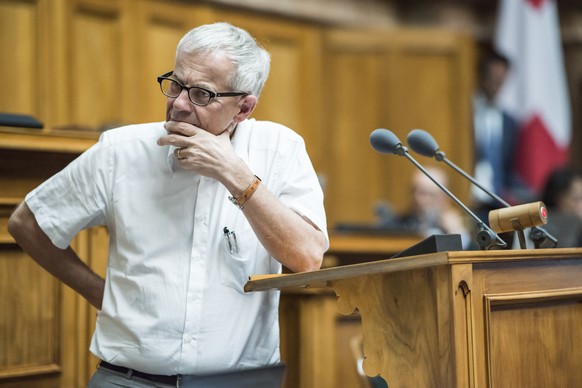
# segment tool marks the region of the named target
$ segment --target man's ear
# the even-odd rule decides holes
[[[239,112],[235,115],[234,120],[237,123],[241,122],[250,116],[250,115],[255,108],[257,104],[257,97],[253,95],[249,95],[242,97],[238,104]]]

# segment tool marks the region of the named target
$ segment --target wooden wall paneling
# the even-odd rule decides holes
[[[7,220],[13,209],[31,190],[72,161],[78,154],[96,140],[94,133],[68,138],[55,131],[39,136],[37,130],[5,131],[1,132],[0,145],[0,222],[0,257],[1,275],[7,276],[0,286],[0,311],[12,311],[0,316],[0,342],[7,341],[8,349],[0,351],[10,362],[19,361],[18,365],[0,365],[0,386],[15,387],[78,387],[86,385],[86,371],[79,378],[79,373],[88,356],[87,328],[85,324],[87,320],[86,302],[67,287],[61,284],[39,266],[16,245],[6,230]],[[74,243],[83,257],[87,257],[87,244],[83,245],[82,240]],[[26,333],[24,337],[18,333]]]
[[[335,349],[336,353],[335,362],[335,377],[336,387],[370,388],[370,383],[367,377],[361,376],[358,371],[357,346],[361,348],[362,331],[361,324],[361,320],[359,314],[355,313],[349,316],[340,315],[336,307],[334,311],[336,315],[336,345]],[[362,350],[360,356],[364,356]]]
[[[22,386],[49,387],[85,387],[98,361],[88,351],[95,324],[96,310],[81,297],[68,287],[60,283],[20,250],[6,231],[8,217],[16,205],[26,193],[71,161],[76,155],[41,152],[14,152],[2,150],[1,154],[0,174],[14,187],[13,198],[0,189],[0,276],[7,276],[0,284],[0,311],[15,311],[0,317],[0,349],[5,349],[0,352],[0,388],[5,383],[11,387]],[[93,228],[79,234],[72,243],[72,247],[86,263],[104,277],[107,259],[108,241],[107,233],[104,228]],[[19,185],[6,171],[11,171],[16,175],[27,175]]]
[[[69,42],[70,32],[70,0],[50,0],[47,14],[48,20],[48,31],[43,37],[43,45],[48,52],[46,61],[43,65],[46,71],[44,82],[46,86],[41,96],[45,111],[42,116],[45,127],[44,132],[50,132],[53,128],[70,125],[71,110],[70,99],[72,95],[70,89],[72,84],[70,62],[71,50]]]
[[[83,304],[87,303],[74,291],[60,282],[61,292],[61,297],[59,303],[61,319],[60,324],[60,328],[61,337],[60,344],[62,368],[61,381],[61,386],[66,387],[78,387],[85,386],[86,382],[82,377],[82,370],[88,351],[88,343],[85,343],[84,323],[86,322],[87,318],[83,310]],[[83,232],[74,239],[71,246],[83,260],[87,254],[87,233]]]
[[[284,388],[299,387],[300,375],[298,369],[301,358],[301,346],[299,343],[300,332],[301,328],[299,324],[300,309],[299,296],[290,293],[286,295],[282,294],[279,306],[280,336],[280,345],[281,357],[287,365]]]
[[[324,89],[323,78],[323,36],[320,28],[314,27],[299,26],[301,33],[301,57],[299,61],[301,74],[296,81],[299,92],[298,99],[301,103],[300,125],[296,130],[304,137],[307,149],[314,165],[316,171],[323,179],[322,183],[325,190],[325,176],[329,170],[327,150],[329,133],[325,125],[325,116],[324,112],[325,102],[328,97],[328,92]]]
[[[369,141],[370,134],[375,128],[388,127],[386,112],[393,94],[386,87],[386,75],[389,67],[388,56],[389,50],[387,33],[378,32],[331,31],[326,33],[325,46],[326,126],[328,134],[329,176],[326,192],[326,206],[328,214],[328,224],[331,228],[338,222],[371,222],[374,216],[373,209],[375,202],[380,199],[383,185],[391,186],[385,165],[391,162],[390,156],[380,155],[371,148]]]
[[[61,304],[62,308],[61,317],[61,328],[62,338],[61,342],[62,382],[62,387],[85,387],[96,368],[98,359],[90,353],[89,348],[96,322],[97,310],[83,298],[65,285],[61,284],[62,289]],[[83,231],[76,236],[71,245],[85,264],[92,268],[95,272],[104,277],[108,254],[108,236],[105,227],[95,227],[90,229]]]
[[[336,298],[326,294],[318,296],[316,303],[305,301],[301,302],[300,326],[304,329],[300,331],[301,335],[300,343],[304,345],[301,349],[301,355],[299,364],[300,382],[300,387],[335,387],[339,383],[335,380],[337,375],[335,359],[336,353],[335,344],[337,311]]]
[[[6,230],[7,220],[17,202],[17,198],[0,200],[0,296],[0,311],[4,312],[0,317],[0,387],[21,386],[56,387],[58,383],[58,374],[61,369],[59,357],[59,326],[58,305],[59,289],[58,282],[24,254],[15,243]]]
[[[53,373],[59,369],[57,339],[57,331],[58,317],[55,313],[58,293],[57,283],[39,267],[14,246],[6,248],[2,260],[2,273],[4,278],[2,282],[3,307],[1,311],[8,311],[12,310],[13,314],[2,314],[8,322],[3,325],[5,329],[13,329],[3,335],[3,342],[6,341],[3,353],[3,376],[32,374]]]
[[[448,142],[443,144],[443,151],[445,146],[447,147],[446,153],[450,149],[450,159],[454,158],[454,162],[472,175],[473,174],[474,158],[473,113],[472,105],[473,97],[476,86],[476,77],[477,47],[473,37],[464,34],[460,34],[455,37],[457,50],[453,61],[453,65],[455,74],[454,81],[457,95],[450,98],[454,101],[453,109],[455,110],[454,121],[454,129],[448,133],[450,137]],[[470,203],[470,185],[457,177],[458,178],[452,180],[453,187],[458,193],[460,198]]]
[[[69,43],[71,58],[69,70],[68,101],[71,107],[69,121],[70,125],[94,130],[117,123],[125,121],[129,98],[136,98],[133,94],[131,72],[125,72],[125,54],[132,56],[132,48],[128,46],[127,29],[124,25],[130,19],[123,16],[124,4],[121,0],[103,2],[91,0],[76,0],[70,2],[70,26]]]
[[[207,7],[176,2],[172,3],[157,1],[146,1],[140,2],[139,15],[139,62],[134,70],[139,74],[139,82],[135,89],[136,94],[134,96],[139,102],[140,107],[136,120],[142,122],[165,121],[166,98],[161,92],[157,80],[158,76],[174,68],[176,47],[179,41],[186,32],[195,27],[206,22],[210,18],[211,10]]]
[[[67,374],[67,368],[63,366],[61,356],[69,351],[63,349],[62,340],[67,341],[70,336],[64,336],[61,329],[63,305],[61,301],[61,286],[58,281],[40,267],[16,245],[6,229],[8,218],[14,208],[28,192],[71,161],[76,155],[68,153],[53,153],[31,150],[10,149],[10,143],[3,140],[0,152],[0,220],[0,256],[1,276],[7,276],[0,284],[0,311],[8,311],[12,313],[0,315],[0,341],[5,343],[7,347],[0,352],[0,358],[7,357],[0,364],[0,386],[10,386],[61,387],[61,373]],[[27,139],[24,134],[13,143],[34,144],[34,139]]]
[[[338,314],[335,295],[327,290],[315,289],[295,290],[282,293],[280,307],[281,351],[282,362],[286,363],[285,388],[314,387],[335,387],[344,383],[337,379],[344,365],[338,363],[337,332],[337,326]]]
[[[451,83],[449,71],[450,67],[447,56],[432,46],[429,39],[420,41],[425,47],[414,49],[415,40],[404,39],[399,35],[404,32],[400,32],[392,37],[393,50],[391,58],[390,89],[394,96],[390,110],[390,125],[395,133],[405,145],[407,136],[411,129],[418,128],[424,129],[436,135],[434,128],[441,128],[445,133],[450,127],[449,102],[442,95],[450,95]],[[403,158],[390,157],[390,163],[400,172],[396,181],[385,195],[394,205],[398,212],[402,212],[412,208],[411,183],[411,178],[418,170],[408,161]],[[416,154],[410,150],[412,156],[425,166],[437,163]]]
[[[3,53],[10,53],[10,55],[0,55],[0,66],[5,73],[14,75],[10,77],[4,76],[0,78],[0,104],[2,111],[11,112],[17,112],[33,114],[38,112],[35,102],[30,96],[35,95],[34,88],[37,83],[38,75],[34,68],[34,60],[37,56],[35,45],[38,34],[38,21],[37,4],[33,3],[12,1],[0,3],[0,47]],[[19,73],[23,79],[15,82]]]
[[[85,364],[88,352],[84,323],[87,319],[86,311],[81,311],[85,301],[46,272],[17,246],[7,232],[6,227],[8,218],[14,208],[30,190],[64,167],[78,155],[72,151],[64,152],[66,145],[57,145],[58,152],[39,151],[34,149],[10,149],[10,143],[3,140],[0,152],[0,214],[0,256],[1,276],[7,276],[0,284],[0,310],[13,312],[0,316],[1,337],[0,342],[6,341],[6,348],[0,352],[7,357],[0,364],[0,386],[19,387],[78,387],[87,385],[85,376],[79,377],[80,366]],[[35,145],[34,139],[27,139],[26,134],[14,136],[14,144]],[[83,235],[74,245],[84,258],[87,254],[87,248],[82,243]],[[39,142],[48,146],[50,142]],[[10,137],[12,133],[2,133]],[[74,145],[78,140],[72,139]]]
[[[328,134],[324,126],[324,102],[327,96],[322,84],[322,36],[320,28],[300,21],[292,21],[248,13],[217,10],[214,21],[227,21],[248,31],[271,53],[271,66],[270,75],[262,93],[258,106],[252,116],[261,120],[271,120],[287,126],[299,133],[305,140],[306,146],[316,170],[325,176],[327,159],[325,148]]]
[[[412,30],[401,29],[388,32],[368,32],[334,31],[326,34],[327,88],[332,91],[327,108],[328,125],[333,134],[330,142],[331,166],[327,200],[327,207],[331,227],[337,222],[374,222],[374,207],[378,201],[387,201],[396,212],[404,212],[411,206],[410,191],[410,178],[416,168],[403,158],[375,153],[369,145],[369,133],[377,127],[390,128],[406,145],[406,136],[413,128],[421,128],[433,133],[449,157],[462,167],[467,167],[472,150],[470,127],[470,104],[471,80],[464,69],[471,64],[471,43],[456,33],[434,30]],[[467,198],[468,183],[451,173],[451,189],[461,198]],[[426,159],[418,161],[427,165],[436,163]]]
[[[15,203],[19,202],[26,194],[48,177],[48,172],[57,167],[62,168],[71,161],[74,157],[67,154],[59,154],[53,155],[48,161],[46,158],[47,154],[40,152],[28,152],[13,150],[8,150],[0,149],[0,199],[5,198],[19,198]],[[21,163],[19,166],[13,163]]]
[[[28,114],[38,118],[42,121],[46,114],[48,109],[46,101],[48,72],[47,68],[48,42],[47,29],[48,23],[47,16],[49,4],[48,0],[25,1],[5,0],[0,3],[0,50],[3,54],[0,58],[0,68],[4,74],[0,79],[0,112]]]
[[[105,122],[106,128],[116,127],[122,124],[141,122],[142,105],[141,96],[141,91],[136,85],[140,85],[139,70],[145,60],[141,55],[139,42],[144,38],[140,33],[139,24],[140,20],[138,10],[143,1],[127,0],[123,0],[119,7],[119,25],[121,45],[121,50],[118,54],[119,58],[111,57],[120,67],[118,71],[121,78],[115,80],[120,82],[114,85],[117,98],[117,103],[121,102],[121,108],[116,117],[112,117],[112,122]]]
[[[471,173],[472,138],[471,95],[473,85],[470,71],[473,67],[472,58],[472,44],[470,40],[458,33],[441,30],[401,30],[392,38],[394,52],[391,79],[391,89],[398,95],[393,98],[392,114],[390,120],[393,124],[395,133],[404,141],[410,130],[417,128],[424,129],[433,135],[448,158]],[[463,200],[468,201],[469,184],[441,162],[441,166],[450,177],[450,189],[455,195]],[[407,173],[401,185],[396,186],[399,198],[409,200],[410,175],[416,169],[408,162]],[[434,165],[439,162],[411,153],[424,165]]]

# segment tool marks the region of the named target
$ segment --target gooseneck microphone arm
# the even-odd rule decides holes
[[[420,170],[443,191],[454,201],[478,223],[483,223],[477,216],[473,214],[471,210],[465,205],[461,202],[445,187],[433,177],[429,174],[427,170],[421,165],[406,151],[401,154],[399,152],[398,155],[402,155],[406,157],[410,161]],[[404,149],[406,147],[400,146]]]
[[[480,184],[476,179],[467,173],[446,157],[445,152],[441,151],[435,139],[426,131],[419,129],[413,129],[407,137],[407,141],[410,147],[416,152],[424,156],[433,157],[438,161],[443,162],[460,174],[485,193],[499,203],[506,207],[512,206],[500,197]],[[531,228],[533,233],[529,236],[538,245],[546,238],[550,240],[557,247],[557,239],[544,229],[537,226]]]
[[[404,147],[398,138],[391,131],[381,128],[373,131],[370,137],[371,144],[375,150],[381,153],[392,153],[397,155],[406,157],[411,162],[446,194],[472,218],[476,221],[479,231],[477,235],[477,242],[482,249],[490,249],[495,246],[504,248],[508,244],[503,240],[454,195],[445,187],[433,177],[430,174],[427,170],[410,155],[406,147]],[[497,240],[497,244],[493,243],[493,240]]]
[[[494,193],[488,190],[477,181],[471,176],[461,169],[458,166],[448,159],[446,157],[444,152],[439,150],[435,155],[435,159],[438,161],[442,161],[449,166],[462,175],[472,183],[488,195],[498,202],[502,204],[506,207],[510,207],[510,204]]]

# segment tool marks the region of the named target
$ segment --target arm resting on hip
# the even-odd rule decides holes
[[[10,218],[8,224],[8,231],[22,248],[27,253],[41,266],[54,276],[77,292],[96,308],[101,310],[105,281],[82,261],[70,246],[63,250],[55,246],[39,226],[32,212],[24,201],[17,208]]]

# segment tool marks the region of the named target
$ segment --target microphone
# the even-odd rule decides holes
[[[448,159],[443,151],[441,151],[435,139],[426,131],[419,129],[414,129],[407,135],[407,143],[415,152],[428,157],[433,157],[438,161],[442,161],[464,177],[493,199],[507,208],[512,208],[510,204],[483,186],[474,178]],[[537,223],[530,223],[520,224],[524,228],[531,227],[532,231],[530,237],[534,242],[537,249],[547,239],[551,241],[555,248],[557,245],[557,239],[543,229],[537,226],[547,223],[547,211],[543,203],[539,202],[543,208],[544,215],[537,218]],[[516,206],[517,210],[510,213],[501,213],[508,214],[517,215],[519,211],[526,211],[527,214],[529,208]],[[526,246],[520,233],[520,244],[523,248]],[[539,203],[532,203],[531,205],[535,208]],[[495,230],[500,233],[510,230]],[[522,214],[518,219],[525,220]],[[538,213],[542,213],[542,209],[538,209]],[[498,217],[497,212],[493,217]],[[499,208],[496,212],[501,211]],[[491,212],[489,216],[491,218]]]
[[[411,162],[446,194],[472,218],[477,222],[479,231],[477,234],[477,242],[482,249],[490,249],[494,247],[506,247],[507,243],[504,241],[453,194],[439,182],[419,163],[410,155],[407,149],[401,142],[395,134],[387,129],[380,128],[373,131],[370,136],[370,142],[373,148],[380,153],[393,154],[406,157]]]
[[[547,223],[547,211],[543,202],[539,201],[538,202],[519,205],[494,210],[489,213],[489,217],[490,227],[495,231],[499,233],[528,228]]]
[[[380,153],[392,153],[396,154],[400,156],[404,156],[407,152],[406,147],[403,146],[401,142],[395,134],[387,129],[380,128],[373,131],[370,136],[370,142],[373,148]]]

